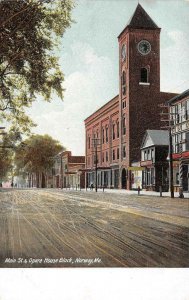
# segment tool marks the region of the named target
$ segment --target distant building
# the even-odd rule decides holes
[[[168,160],[169,146],[169,132],[165,130],[147,130],[144,137],[141,148],[141,166],[145,168],[143,172],[143,182],[142,187],[146,189],[146,190],[159,191],[161,185],[163,191],[168,191],[169,181],[169,164]]]
[[[153,129],[158,130],[161,126],[160,117],[158,104],[166,101],[175,96],[175,94],[160,92],[160,29],[145,11],[139,3],[130,21],[118,37],[119,47],[119,94],[91,115],[85,120],[86,140],[86,180],[88,186],[92,183],[96,184],[96,160],[97,162],[97,185],[112,188],[132,189],[133,183],[132,173],[134,166],[139,170],[138,162],[140,162],[140,149],[143,137],[147,129]],[[96,150],[95,141],[98,142],[96,158]]]
[[[171,131],[172,135],[173,145],[173,177],[175,190],[178,191],[181,186],[184,191],[189,191],[189,90],[187,90],[182,93],[172,98],[168,103],[170,107],[170,117],[172,121],[171,125],[172,129]]]
[[[61,188],[84,188],[85,186],[85,171],[84,173],[85,165],[85,156],[72,156],[71,151],[63,151],[56,156],[54,160],[53,176],[53,180],[52,187]]]

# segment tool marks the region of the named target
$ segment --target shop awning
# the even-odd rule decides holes
[[[145,170],[145,167],[142,167],[135,166],[131,167],[128,167],[128,170],[133,171],[140,171]]]

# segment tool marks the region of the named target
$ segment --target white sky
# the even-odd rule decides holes
[[[63,103],[55,96],[52,103],[50,104],[39,101],[35,103],[30,111],[31,116],[38,125],[33,132],[43,134],[48,133],[57,139],[75,155],[84,155],[85,140],[84,119],[105,103],[118,94],[118,46],[117,37],[127,23],[136,8],[138,0],[108,0],[78,0],[72,16],[76,22],[66,33],[63,39],[60,53],[60,63],[65,76],[64,88],[66,89]],[[185,0],[164,0],[160,1],[152,0],[140,0],[141,4],[158,26],[162,28],[161,37],[161,90],[171,92],[181,92],[189,88],[189,62],[188,58],[189,34],[189,1]]]

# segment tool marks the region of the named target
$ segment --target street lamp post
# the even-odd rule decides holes
[[[94,138],[93,141],[93,145],[95,149],[95,190],[97,193],[98,185],[97,175],[98,167],[98,161],[97,152],[97,148],[100,144],[100,139],[96,138]]]

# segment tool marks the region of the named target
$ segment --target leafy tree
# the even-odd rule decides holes
[[[49,170],[53,167],[54,163],[54,158],[59,152],[63,150],[63,146],[61,146],[59,142],[48,135],[33,135],[28,139],[24,141],[24,143],[21,142],[16,151],[15,158],[15,163],[19,174],[24,174],[24,173],[29,175],[34,174],[37,179],[37,187],[42,187],[42,177],[46,176]]]
[[[0,93],[0,121],[5,120],[11,123],[13,128],[17,128],[26,133],[33,124],[32,120],[26,114],[25,109],[31,106],[37,95],[41,95],[45,101],[51,101],[52,93],[56,92],[59,97],[63,100],[63,89],[62,84],[64,77],[59,65],[54,51],[60,43],[60,38],[64,35],[65,31],[72,24],[71,13],[73,6],[72,0],[1,0],[0,3]]]
[[[8,179],[9,175],[12,170],[13,166],[13,158],[14,152],[13,150],[15,146],[17,141],[20,140],[20,136],[19,134],[12,131],[9,132],[9,134],[6,134],[4,131],[0,132],[0,182],[2,182],[4,180]]]

